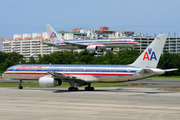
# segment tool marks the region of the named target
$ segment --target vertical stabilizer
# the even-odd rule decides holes
[[[135,62],[130,65],[140,67],[147,68],[156,68],[160,58],[161,54],[163,50],[164,45],[168,35],[166,34],[159,34],[152,42],[143,52],[135,61]]]
[[[46,25],[45,25],[47,32],[51,42],[54,42],[63,41],[53,28],[48,24]]]

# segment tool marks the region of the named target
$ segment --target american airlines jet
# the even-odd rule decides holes
[[[57,47],[61,49],[84,49],[85,51],[94,53],[99,54],[97,53],[105,51],[110,52],[108,51],[113,51],[114,48],[126,48],[135,47],[140,44],[138,43],[140,42],[136,42],[135,39],[129,38],[118,38],[100,39],[82,39],[66,40],[62,40],[61,38],[56,32],[50,25],[45,25],[46,27],[47,32],[50,39],[50,42],[43,42],[43,43],[48,45],[49,46],[53,46]]]
[[[162,52],[167,36],[166,34],[160,34],[155,39],[144,51],[132,64],[126,65],[45,65],[29,64],[15,65],[11,67],[10,67],[2,74],[3,78],[8,79],[19,80],[19,89],[23,88],[21,85],[22,80],[39,80],[39,82],[40,86],[45,87],[49,87],[60,86],[62,82],[67,82],[70,84],[69,91],[74,91],[79,89],[76,86],[88,85],[89,86],[84,88],[86,89],[84,90],[91,91],[95,88],[91,87],[91,83],[104,82],[121,82],[128,81],[137,80],[149,77],[160,75],[168,71],[173,71],[179,69],[167,69],[163,70],[163,69],[156,68]]]

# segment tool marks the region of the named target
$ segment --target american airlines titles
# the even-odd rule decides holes
[[[34,70],[35,68],[35,70],[40,69],[43,67],[41,66],[21,66],[21,65],[17,68],[20,69],[30,69]]]

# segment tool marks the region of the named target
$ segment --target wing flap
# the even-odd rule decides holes
[[[59,78],[63,80],[72,80],[79,81],[88,82],[92,82],[99,81],[99,79],[93,76],[89,75],[66,75],[61,73],[53,72],[48,72],[48,74],[49,74],[55,77],[55,78]]]
[[[89,82],[94,82],[99,81],[99,79],[91,75],[75,75],[73,76],[84,81]]]
[[[75,80],[76,78],[70,75],[66,75],[61,73],[53,72],[49,72],[47,73],[55,77],[56,78],[67,79],[71,80]]]

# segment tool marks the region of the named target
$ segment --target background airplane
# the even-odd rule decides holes
[[[134,63],[127,65],[39,65],[33,64],[15,65],[7,69],[8,70],[3,73],[3,78],[7,79],[20,80],[19,85],[19,89],[23,88],[21,85],[22,80],[39,80],[39,82],[40,86],[45,87],[50,87],[57,86],[61,85],[62,82],[69,82],[69,83],[71,87],[69,87],[69,91],[73,91],[78,90],[78,88],[73,86],[77,86],[88,85],[88,87],[85,87],[85,90],[95,90],[93,89],[95,88],[91,87],[91,83],[96,82],[121,82],[134,80],[138,80],[144,78],[160,75],[168,71],[179,70],[177,69],[168,69],[164,70],[156,68],[162,52],[167,36],[166,34],[160,34],[145,50],[134,62]]]
[[[46,44],[50,46],[54,46],[57,47],[61,49],[84,49],[85,51],[92,52],[98,54],[100,52],[107,51],[105,52],[113,51],[114,48],[128,48],[135,47],[140,44],[138,43],[140,42],[136,42],[135,39],[129,38],[118,38],[100,39],[81,39],[65,40],[61,39],[61,38],[56,32],[50,25],[45,25],[46,27],[47,32],[50,39],[50,42],[44,42],[42,43]]]

